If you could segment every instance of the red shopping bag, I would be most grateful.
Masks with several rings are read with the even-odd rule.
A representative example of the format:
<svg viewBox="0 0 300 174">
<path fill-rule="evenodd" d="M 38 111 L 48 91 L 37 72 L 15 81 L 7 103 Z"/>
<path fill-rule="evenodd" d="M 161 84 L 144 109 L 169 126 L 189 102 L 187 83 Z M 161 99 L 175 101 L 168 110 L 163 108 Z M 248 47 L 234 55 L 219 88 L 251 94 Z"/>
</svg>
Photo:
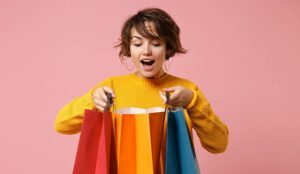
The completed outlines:
<svg viewBox="0 0 300 174">
<path fill-rule="evenodd" d="M 73 170 L 73 174 L 117 174 L 117 167 L 116 152 L 114 134 L 113 118 L 111 112 L 100 112 L 92 110 L 85 110 L 84 118 L 80 137 L 74 166 Z"/>
</svg>

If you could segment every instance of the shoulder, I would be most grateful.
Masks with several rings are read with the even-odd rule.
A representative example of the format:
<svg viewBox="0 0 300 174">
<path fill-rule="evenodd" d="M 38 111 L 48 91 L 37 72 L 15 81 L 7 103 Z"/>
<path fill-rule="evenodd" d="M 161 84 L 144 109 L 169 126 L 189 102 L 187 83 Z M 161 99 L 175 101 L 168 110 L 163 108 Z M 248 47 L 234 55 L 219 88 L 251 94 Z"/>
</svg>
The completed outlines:
<svg viewBox="0 0 300 174">
<path fill-rule="evenodd" d="M 121 83 L 125 81 L 126 81 L 131 78 L 132 75 L 131 74 L 127 74 L 125 75 L 120 75 L 112 76 L 107 78 L 95 85 L 95 87 L 100 87 L 107 86 L 112 88 L 114 85 L 112 84 Z"/>
<path fill-rule="evenodd" d="M 192 89 L 196 89 L 198 88 L 196 84 L 192 81 L 188 79 L 185 78 L 172 75 L 169 76 L 171 76 L 170 81 L 172 84 L 184 86 Z"/>
<path fill-rule="evenodd" d="M 176 82 L 173 84 L 178 85 L 179 85 L 187 88 L 192 90 L 194 94 L 197 94 L 195 95 L 201 98 L 202 101 L 207 100 L 203 92 L 198 86 L 198 85 L 193 82 L 192 81 L 185 78 L 173 76 L 173 80 Z"/>
</svg>

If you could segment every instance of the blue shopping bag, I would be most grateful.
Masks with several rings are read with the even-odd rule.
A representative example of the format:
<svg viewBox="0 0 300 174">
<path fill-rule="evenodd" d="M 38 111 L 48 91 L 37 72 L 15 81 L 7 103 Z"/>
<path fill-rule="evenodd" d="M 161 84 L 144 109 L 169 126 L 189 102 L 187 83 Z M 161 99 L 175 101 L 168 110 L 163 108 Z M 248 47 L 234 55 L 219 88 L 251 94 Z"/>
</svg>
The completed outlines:
<svg viewBox="0 0 300 174">
<path fill-rule="evenodd" d="M 165 174 L 200 174 L 199 168 L 195 154 L 194 147 L 191 139 L 191 135 L 189 133 L 183 110 L 181 109 L 176 109 L 174 112 L 169 109 L 167 111 L 167 122 L 166 143 L 166 147 L 165 170 Z"/>
</svg>

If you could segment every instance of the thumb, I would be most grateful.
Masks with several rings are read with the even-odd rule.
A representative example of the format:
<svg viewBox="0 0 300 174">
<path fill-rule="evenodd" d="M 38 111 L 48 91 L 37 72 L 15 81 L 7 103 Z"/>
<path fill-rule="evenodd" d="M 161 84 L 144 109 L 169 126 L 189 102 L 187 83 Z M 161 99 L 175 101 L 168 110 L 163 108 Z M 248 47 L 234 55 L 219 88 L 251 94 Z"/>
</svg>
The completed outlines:
<svg viewBox="0 0 300 174">
<path fill-rule="evenodd" d="M 175 91 L 177 87 L 175 85 L 174 87 L 164 88 L 163 90 L 166 92 L 171 92 Z"/>
<path fill-rule="evenodd" d="M 167 101 L 167 100 L 165 95 L 164 95 L 162 91 L 159 91 L 159 94 L 164 103 L 165 105 Z"/>
<path fill-rule="evenodd" d="M 114 93 L 112 89 L 106 86 L 104 86 L 103 89 L 106 93 L 109 93 L 113 96 L 111 97 L 115 97 Z"/>
</svg>

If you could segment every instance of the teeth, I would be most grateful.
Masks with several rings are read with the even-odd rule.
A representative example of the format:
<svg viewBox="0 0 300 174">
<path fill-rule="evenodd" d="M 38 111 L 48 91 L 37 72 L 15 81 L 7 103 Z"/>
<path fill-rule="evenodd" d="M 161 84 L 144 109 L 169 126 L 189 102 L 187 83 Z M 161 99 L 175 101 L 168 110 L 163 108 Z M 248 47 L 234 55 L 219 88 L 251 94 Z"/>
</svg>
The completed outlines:
<svg viewBox="0 0 300 174">
<path fill-rule="evenodd" d="M 144 62 L 150 62 L 155 60 L 147 59 L 143 59 L 145 60 L 140 60 Z"/>
<path fill-rule="evenodd" d="M 149 59 L 143 59 L 145 60 L 141 60 L 141 63 L 144 65 L 151 65 L 156 61 Z"/>
</svg>

